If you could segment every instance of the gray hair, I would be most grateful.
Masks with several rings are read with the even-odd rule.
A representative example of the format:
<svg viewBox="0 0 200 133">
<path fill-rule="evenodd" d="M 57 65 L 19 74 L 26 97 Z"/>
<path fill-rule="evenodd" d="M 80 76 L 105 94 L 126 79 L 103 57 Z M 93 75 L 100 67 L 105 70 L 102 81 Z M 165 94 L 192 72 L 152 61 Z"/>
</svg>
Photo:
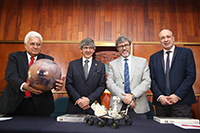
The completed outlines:
<svg viewBox="0 0 200 133">
<path fill-rule="evenodd" d="M 131 46 L 132 41 L 126 36 L 125 35 L 121 35 L 120 38 L 119 36 L 115 43 L 116 47 L 118 47 L 118 44 L 128 41 Z"/>
<path fill-rule="evenodd" d="M 80 44 L 79 48 L 82 49 L 84 45 L 91 46 L 93 46 L 94 49 L 96 49 L 95 45 L 94 40 L 93 40 L 90 38 L 87 38 L 83 39 L 80 43 Z"/>
<path fill-rule="evenodd" d="M 38 32 L 34 31 L 29 31 L 31 32 L 27 33 L 26 37 L 25 35 L 24 43 L 27 44 L 29 40 L 30 37 L 36 37 L 40 38 L 42 44 L 43 42 L 43 38 L 42 37 Z"/>
</svg>

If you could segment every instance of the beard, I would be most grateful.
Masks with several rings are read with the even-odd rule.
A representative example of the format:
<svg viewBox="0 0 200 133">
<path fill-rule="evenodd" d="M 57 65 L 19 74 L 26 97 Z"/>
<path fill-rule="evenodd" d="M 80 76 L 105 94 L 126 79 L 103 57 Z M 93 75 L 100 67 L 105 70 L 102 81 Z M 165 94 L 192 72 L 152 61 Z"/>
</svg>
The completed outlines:
<svg viewBox="0 0 200 133">
<path fill-rule="evenodd" d="M 122 51 L 121 56 L 125 58 L 126 58 L 130 55 L 130 51 L 129 51 L 125 49 L 125 50 Z M 126 51 L 128 53 L 126 55 L 122 53 Z"/>
</svg>

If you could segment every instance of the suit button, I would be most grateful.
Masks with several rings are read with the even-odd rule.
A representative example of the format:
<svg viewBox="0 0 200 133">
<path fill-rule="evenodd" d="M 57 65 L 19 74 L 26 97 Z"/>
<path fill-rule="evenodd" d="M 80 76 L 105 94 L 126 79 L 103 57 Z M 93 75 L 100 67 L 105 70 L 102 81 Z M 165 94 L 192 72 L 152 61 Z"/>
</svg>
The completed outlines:
<svg viewBox="0 0 200 133">
<path fill-rule="evenodd" d="M 124 82 L 123 83 L 124 85 Z"/>
<path fill-rule="evenodd" d="M 86 86 L 87 86 L 87 84 L 83 85 Z"/>
</svg>

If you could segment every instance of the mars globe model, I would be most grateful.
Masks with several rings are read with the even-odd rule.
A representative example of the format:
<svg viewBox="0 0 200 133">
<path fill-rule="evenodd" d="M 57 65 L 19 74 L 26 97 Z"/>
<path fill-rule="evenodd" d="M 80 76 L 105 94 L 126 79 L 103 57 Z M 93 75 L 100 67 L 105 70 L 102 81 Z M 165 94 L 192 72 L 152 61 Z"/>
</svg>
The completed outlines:
<svg viewBox="0 0 200 133">
<path fill-rule="evenodd" d="M 61 79 L 61 74 L 62 76 L 61 70 L 57 64 L 53 61 L 48 59 L 42 59 L 38 60 L 31 65 L 28 71 L 28 78 L 30 85 L 34 88 L 44 91 L 48 91 L 54 88 L 57 79 Z"/>
</svg>

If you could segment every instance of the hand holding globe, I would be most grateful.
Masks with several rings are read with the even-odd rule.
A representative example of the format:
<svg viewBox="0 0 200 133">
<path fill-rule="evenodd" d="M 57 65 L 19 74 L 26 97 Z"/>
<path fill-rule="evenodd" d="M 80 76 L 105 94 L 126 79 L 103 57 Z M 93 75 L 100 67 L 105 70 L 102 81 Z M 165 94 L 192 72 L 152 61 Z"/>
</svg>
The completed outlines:
<svg viewBox="0 0 200 133">
<path fill-rule="evenodd" d="M 48 91 L 54 88 L 56 83 L 56 80 L 61 80 L 61 74 L 62 76 L 61 70 L 57 64 L 53 61 L 48 59 L 42 59 L 38 60 L 31 65 L 28 71 L 28 79 L 31 86 L 32 87 L 36 89 L 44 91 Z"/>
</svg>

